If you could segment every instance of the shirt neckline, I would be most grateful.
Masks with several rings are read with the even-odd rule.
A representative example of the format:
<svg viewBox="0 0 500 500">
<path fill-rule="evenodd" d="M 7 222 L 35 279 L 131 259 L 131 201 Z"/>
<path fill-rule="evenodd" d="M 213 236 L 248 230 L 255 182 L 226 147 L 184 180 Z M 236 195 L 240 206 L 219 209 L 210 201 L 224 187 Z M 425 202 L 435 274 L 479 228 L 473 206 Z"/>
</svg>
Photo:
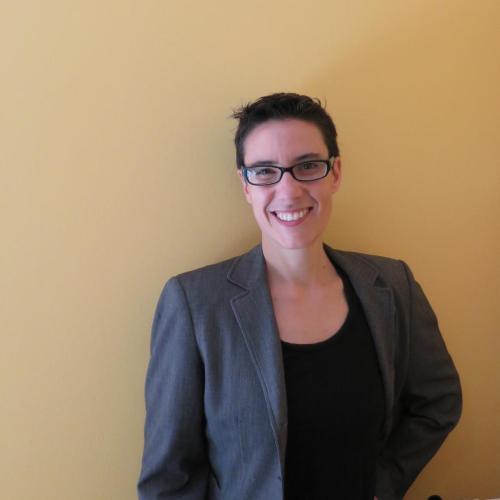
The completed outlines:
<svg viewBox="0 0 500 500">
<path fill-rule="evenodd" d="M 333 263 L 343 284 L 343 289 L 346 299 L 348 307 L 348 312 L 344 321 L 337 331 L 325 339 L 317 342 L 309 343 L 293 343 L 281 340 L 280 341 L 283 349 L 297 351 L 308 351 L 320 349 L 332 343 L 336 342 L 339 338 L 343 337 L 351 324 L 354 306 L 354 300 L 352 295 L 354 292 L 349 279 L 345 272 L 335 263 Z"/>
</svg>

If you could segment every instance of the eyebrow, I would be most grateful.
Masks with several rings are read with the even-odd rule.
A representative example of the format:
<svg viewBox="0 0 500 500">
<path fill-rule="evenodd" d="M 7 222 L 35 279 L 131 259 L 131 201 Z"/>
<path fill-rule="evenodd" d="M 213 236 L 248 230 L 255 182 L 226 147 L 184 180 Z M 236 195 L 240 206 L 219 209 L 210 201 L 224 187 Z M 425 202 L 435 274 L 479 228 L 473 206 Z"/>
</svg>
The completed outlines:
<svg viewBox="0 0 500 500">
<path fill-rule="evenodd" d="M 310 152 L 308 153 L 302 154 L 292 159 L 292 164 L 295 164 L 304 160 L 315 159 L 321 158 L 324 156 L 318 153 Z M 277 165 L 277 162 L 269 160 L 261 160 L 255 162 L 251 164 L 252 166 L 269 165 Z"/>
<path fill-rule="evenodd" d="M 323 155 L 316 153 L 310 152 L 312 153 L 307 153 L 297 156 L 299 157 L 294 158 L 294 162 L 300 162 L 301 160 L 314 159 L 322 158 Z"/>
</svg>

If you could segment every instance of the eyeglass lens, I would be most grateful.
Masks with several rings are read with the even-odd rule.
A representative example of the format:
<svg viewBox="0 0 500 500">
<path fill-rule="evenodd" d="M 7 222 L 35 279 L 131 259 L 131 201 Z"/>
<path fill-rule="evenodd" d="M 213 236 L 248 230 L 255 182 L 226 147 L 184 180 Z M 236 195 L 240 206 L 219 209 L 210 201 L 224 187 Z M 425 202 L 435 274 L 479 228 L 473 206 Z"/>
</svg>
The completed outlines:
<svg viewBox="0 0 500 500">
<path fill-rule="evenodd" d="M 319 179 L 325 176 L 328 170 L 328 163 L 324 161 L 311 161 L 298 164 L 292 168 L 292 172 L 295 179 L 301 181 L 310 181 Z M 263 166 L 250 167 L 246 169 L 247 173 L 247 178 L 250 183 L 259 185 L 272 184 L 278 182 L 282 176 L 282 171 L 279 167 L 263 165 Z"/>
</svg>

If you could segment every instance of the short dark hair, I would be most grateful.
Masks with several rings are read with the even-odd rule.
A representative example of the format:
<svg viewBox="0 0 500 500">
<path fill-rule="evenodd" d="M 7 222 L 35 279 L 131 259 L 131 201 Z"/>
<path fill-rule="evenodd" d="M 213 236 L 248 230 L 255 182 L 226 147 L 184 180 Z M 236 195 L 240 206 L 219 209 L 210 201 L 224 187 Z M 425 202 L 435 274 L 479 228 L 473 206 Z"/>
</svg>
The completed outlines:
<svg viewBox="0 0 500 500">
<path fill-rule="evenodd" d="M 276 93 L 259 98 L 255 101 L 240 107 L 233 112 L 232 118 L 239 120 L 234 139 L 236 150 L 236 158 L 237 168 L 241 168 L 244 163 L 244 143 L 249 133 L 259 125 L 270 120 L 299 119 L 316 125 L 322 134 L 330 156 L 338 157 L 339 153 L 336 128 L 332 119 L 319 99 L 293 93 Z"/>
</svg>

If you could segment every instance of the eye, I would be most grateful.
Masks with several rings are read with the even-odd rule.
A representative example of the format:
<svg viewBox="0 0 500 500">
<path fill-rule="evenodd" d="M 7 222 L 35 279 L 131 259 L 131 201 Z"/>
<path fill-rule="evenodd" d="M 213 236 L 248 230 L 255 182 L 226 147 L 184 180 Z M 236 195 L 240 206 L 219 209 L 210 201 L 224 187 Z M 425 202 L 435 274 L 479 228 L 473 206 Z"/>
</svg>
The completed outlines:
<svg viewBox="0 0 500 500">
<path fill-rule="evenodd" d="M 275 173 L 275 169 L 271 167 L 257 167 L 253 169 L 252 170 L 255 176 L 265 176 L 272 175 Z"/>
<path fill-rule="evenodd" d="M 324 169 L 324 165 L 322 162 L 316 161 L 309 161 L 296 166 L 296 170 L 300 173 L 308 174 L 311 173 L 316 173 L 321 171 Z"/>
<path fill-rule="evenodd" d="M 274 167 L 270 166 L 258 166 L 249 168 L 249 174 L 254 180 L 263 181 L 273 179 L 280 174 L 280 170 Z"/>
<path fill-rule="evenodd" d="M 261 185 L 272 184 L 278 181 L 280 177 L 281 173 L 280 169 L 276 167 L 268 165 L 259 165 L 247 168 L 247 179 L 251 184 Z"/>
</svg>

